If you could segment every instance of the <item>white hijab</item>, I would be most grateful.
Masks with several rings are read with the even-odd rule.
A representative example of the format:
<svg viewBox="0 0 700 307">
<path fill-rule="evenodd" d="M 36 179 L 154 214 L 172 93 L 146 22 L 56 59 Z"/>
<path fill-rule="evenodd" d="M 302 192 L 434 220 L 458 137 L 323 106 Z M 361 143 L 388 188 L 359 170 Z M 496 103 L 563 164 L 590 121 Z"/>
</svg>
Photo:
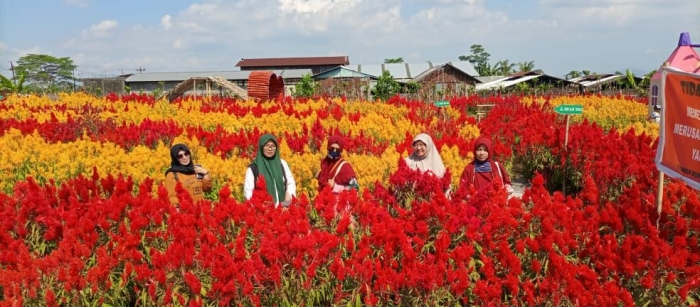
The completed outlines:
<svg viewBox="0 0 700 307">
<path fill-rule="evenodd" d="M 408 157 L 405 160 L 407 164 L 411 169 L 423 172 L 431 171 L 435 176 L 442 178 L 445 173 L 445 168 L 439 152 L 436 147 L 431 137 L 427 134 L 421 133 L 414 138 L 412 144 L 418 141 L 420 141 L 426 144 L 427 154 L 423 159 L 416 157 L 415 151 Z"/>
</svg>

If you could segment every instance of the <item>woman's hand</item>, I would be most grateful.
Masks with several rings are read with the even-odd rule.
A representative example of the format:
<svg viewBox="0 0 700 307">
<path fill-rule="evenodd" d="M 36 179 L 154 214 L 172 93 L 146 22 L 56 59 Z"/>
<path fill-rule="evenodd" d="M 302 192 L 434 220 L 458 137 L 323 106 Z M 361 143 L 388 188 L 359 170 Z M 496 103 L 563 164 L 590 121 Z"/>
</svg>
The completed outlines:
<svg viewBox="0 0 700 307">
<path fill-rule="evenodd" d="M 335 185 L 335 183 L 333 179 L 328 179 L 327 183 L 332 189 Z"/>
<path fill-rule="evenodd" d="M 194 168 L 195 173 L 203 175 L 203 178 L 209 179 L 210 178 L 209 171 L 201 166 L 202 165 L 195 165 Z"/>
</svg>

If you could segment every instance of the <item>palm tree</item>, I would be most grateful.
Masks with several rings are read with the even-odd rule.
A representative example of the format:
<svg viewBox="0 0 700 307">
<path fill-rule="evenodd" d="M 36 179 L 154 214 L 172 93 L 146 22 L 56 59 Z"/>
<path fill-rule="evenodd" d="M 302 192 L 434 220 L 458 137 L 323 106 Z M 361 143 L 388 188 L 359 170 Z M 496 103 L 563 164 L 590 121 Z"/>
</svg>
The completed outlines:
<svg viewBox="0 0 700 307">
<path fill-rule="evenodd" d="M 5 77 L 6 76 L 0 75 L 0 91 L 8 91 L 12 93 L 20 93 L 24 92 L 24 86 L 25 76 L 24 74 L 20 74 L 19 78 L 16 82 Z"/>
<path fill-rule="evenodd" d="M 534 70 L 535 64 L 534 66 L 534 61 L 531 61 L 527 62 L 521 62 L 517 64 L 519 72 L 529 72 L 533 70 Z"/>
<path fill-rule="evenodd" d="M 510 64 L 508 60 L 501 60 L 496 63 L 495 68 L 496 72 L 502 75 L 506 76 L 511 74 L 514 72 L 516 64 L 515 63 L 511 63 Z"/>
<path fill-rule="evenodd" d="M 577 78 L 582 76 L 581 72 L 574 70 L 573 70 L 566 74 L 565 77 L 567 80 L 570 79 Z"/>
</svg>

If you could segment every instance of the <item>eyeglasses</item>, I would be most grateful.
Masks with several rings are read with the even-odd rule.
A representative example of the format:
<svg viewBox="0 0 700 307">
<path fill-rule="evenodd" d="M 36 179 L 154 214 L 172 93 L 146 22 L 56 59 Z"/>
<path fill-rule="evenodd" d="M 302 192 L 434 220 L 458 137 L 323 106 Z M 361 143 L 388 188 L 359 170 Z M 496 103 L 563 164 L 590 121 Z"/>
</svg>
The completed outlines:
<svg viewBox="0 0 700 307">
<path fill-rule="evenodd" d="M 266 145 L 262 148 L 270 150 L 274 150 L 278 147 L 274 144 L 270 144 Z"/>
<path fill-rule="evenodd" d="M 338 152 L 342 149 L 335 147 L 330 147 L 329 150 L 331 152 Z"/>
<path fill-rule="evenodd" d="M 427 146 L 427 145 L 421 142 L 418 142 L 412 145 L 413 148 L 417 148 L 421 147 L 426 148 Z"/>
<path fill-rule="evenodd" d="M 180 153 L 177 155 L 178 159 L 181 159 L 185 157 L 189 157 L 190 155 L 190 153 L 186 152 L 184 153 Z"/>
</svg>

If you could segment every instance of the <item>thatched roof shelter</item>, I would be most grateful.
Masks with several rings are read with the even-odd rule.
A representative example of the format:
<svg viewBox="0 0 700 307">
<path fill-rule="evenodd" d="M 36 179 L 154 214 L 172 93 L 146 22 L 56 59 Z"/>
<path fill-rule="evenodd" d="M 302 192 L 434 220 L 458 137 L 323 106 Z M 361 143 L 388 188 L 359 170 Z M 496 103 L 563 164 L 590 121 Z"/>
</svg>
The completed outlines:
<svg viewBox="0 0 700 307">
<path fill-rule="evenodd" d="M 239 86 L 227 80 L 220 77 L 192 77 L 180 83 L 170 90 L 162 94 L 157 100 L 167 97 L 168 101 L 172 101 L 190 91 L 190 90 L 197 94 L 197 84 L 204 84 L 204 90 L 207 96 L 211 96 L 212 86 L 214 84 L 218 85 L 220 89 L 230 91 L 234 95 L 247 101 L 248 97 L 247 91 Z"/>
</svg>

